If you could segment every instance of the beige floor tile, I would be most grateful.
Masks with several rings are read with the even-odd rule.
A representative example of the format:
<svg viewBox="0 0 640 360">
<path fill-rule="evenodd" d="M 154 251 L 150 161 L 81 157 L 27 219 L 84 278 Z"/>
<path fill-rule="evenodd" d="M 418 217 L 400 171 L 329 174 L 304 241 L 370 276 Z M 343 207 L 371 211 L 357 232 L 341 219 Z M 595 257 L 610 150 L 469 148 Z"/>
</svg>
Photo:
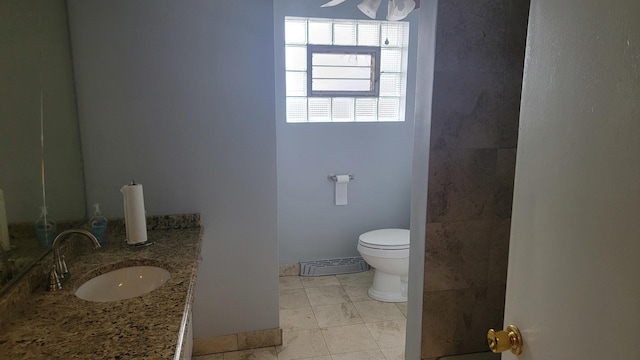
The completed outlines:
<svg viewBox="0 0 640 360">
<path fill-rule="evenodd" d="M 359 315 L 355 307 L 352 303 L 344 303 L 340 304 L 336 304 L 317 306 L 312 308 L 319 327 L 328 327 L 350 325 L 363 323 L 363 321 Z"/>
<path fill-rule="evenodd" d="M 283 330 L 287 331 L 291 331 L 311 329 L 318 328 L 319 326 L 313 311 L 311 307 L 307 307 L 303 308 L 285 309 L 280 310 L 280 326 Z"/>
<path fill-rule="evenodd" d="M 340 283 L 334 275 L 329 276 L 313 277 L 299 277 L 302 283 L 304 288 L 309 288 L 320 287 L 340 285 Z"/>
<path fill-rule="evenodd" d="M 329 351 L 326 344 L 320 329 L 311 329 L 313 330 L 290 331 L 283 332 L 283 345 L 275 347 L 278 354 L 278 360 L 289 360 L 323 356 L 324 355 L 329 355 Z"/>
<path fill-rule="evenodd" d="M 282 276 L 284 277 L 279 277 L 279 290 L 296 289 L 303 288 L 303 286 L 299 276 Z"/>
<path fill-rule="evenodd" d="M 370 301 L 374 300 L 368 296 L 368 290 L 371 285 L 370 283 L 361 283 L 359 284 L 355 284 L 343 285 L 343 288 L 348 295 L 351 301 L 354 302 Z"/>
<path fill-rule="evenodd" d="M 276 347 L 269 347 L 267 348 L 262 348 L 242 351 L 225 353 L 223 360 L 278 360 L 277 354 L 275 348 Z"/>
<path fill-rule="evenodd" d="M 300 266 L 299 262 L 294 264 L 281 264 L 279 267 L 279 276 L 298 276 L 300 273 Z"/>
<path fill-rule="evenodd" d="M 384 354 L 379 350 L 366 350 L 368 351 L 352 352 L 341 354 L 336 354 L 332 355 L 332 360 L 386 360 Z"/>
<path fill-rule="evenodd" d="M 407 316 L 407 304 L 406 302 L 402 302 L 400 303 L 396 303 L 396 305 L 406 318 Z"/>
<path fill-rule="evenodd" d="M 398 347 L 387 348 L 381 349 L 386 359 L 387 360 L 404 360 L 405 348 L 404 346 L 400 346 Z"/>
<path fill-rule="evenodd" d="M 337 304 L 347 302 L 351 302 L 348 296 L 341 286 L 326 286 L 322 287 L 305 288 L 305 290 L 309 300 L 311 306 L 317 306 L 324 305 Z"/>
<path fill-rule="evenodd" d="M 320 277 L 308 277 L 288 276 L 280 278 L 280 321 L 283 332 L 283 346 L 227 353 L 194 357 L 194 360 L 242 360 L 246 359 L 311 360 L 403 360 L 406 329 L 406 303 L 385 303 L 372 300 L 367 293 L 374 271 L 360 273 Z M 274 350 L 277 354 L 274 358 Z"/>
<path fill-rule="evenodd" d="M 379 347 L 384 348 L 396 347 L 405 345 L 406 329 L 406 320 L 402 319 L 403 320 L 391 320 L 382 322 L 368 323 L 366 325 Z"/>
<path fill-rule="evenodd" d="M 367 283 L 371 284 L 373 280 L 373 275 L 374 275 L 373 271 L 367 271 L 365 272 L 356 273 L 352 274 L 336 275 L 337 280 L 343 285 L 363 283 Z"/>
<path fill-rule="evenodd" d="M 360 315 L 365 323 L 378 322 L 388 320 L 404 319 L 404 315 L 402 313 L 394 303 L 381 302 L 377 301 L 366 301 L 362 302 L 353 302 Z"/>
<path fill-rule="evenodd" d="M 310 307 L 311 305 L 304 289 L 291 289 L 287 290 L 281 290 L 280 292 L 279 301 L 280 309 L 288 309 L 295 308 Z"/>
<path fill-rule="evenodd" d="M 207 355 L 194 356 L 193 355 L 192 360 L 224 360 L 223 358 L 223 354 L 209 354 Z"/>
<path fill-rule="evenodd" d="M 331 354 L 339 354 L 349 352 L 378 349 L 378 346 L 371 334 L 366 326 L 362 324 L 350 325 L 337 327 L 323 328 L 321 329 L 328 348 Z"/>
</svg>

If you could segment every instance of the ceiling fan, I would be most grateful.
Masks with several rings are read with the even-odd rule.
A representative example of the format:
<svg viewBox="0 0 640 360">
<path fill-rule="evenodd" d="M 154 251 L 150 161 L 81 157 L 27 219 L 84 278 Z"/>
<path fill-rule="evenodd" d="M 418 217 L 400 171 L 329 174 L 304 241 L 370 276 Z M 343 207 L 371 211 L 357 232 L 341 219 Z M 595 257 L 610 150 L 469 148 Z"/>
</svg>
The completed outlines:
<svg viewBox="0 0 640 360">
<path fill-rule="evenodd" d="M 388 0 L 388 11 L 386 20 L 393 21 L 403 20 L 410 12 L 419 7 L 420 0 Z M 364 0 L 357 5 L 358 9 L 371 19 L 375 19 L 377 11 L 381 4 L 382 0 Z M 338 5 L 346 1 L 347 0 L 330 0 L 330 1 L 320 6 L 323 7 L 330 7 Z"/>
</svg>

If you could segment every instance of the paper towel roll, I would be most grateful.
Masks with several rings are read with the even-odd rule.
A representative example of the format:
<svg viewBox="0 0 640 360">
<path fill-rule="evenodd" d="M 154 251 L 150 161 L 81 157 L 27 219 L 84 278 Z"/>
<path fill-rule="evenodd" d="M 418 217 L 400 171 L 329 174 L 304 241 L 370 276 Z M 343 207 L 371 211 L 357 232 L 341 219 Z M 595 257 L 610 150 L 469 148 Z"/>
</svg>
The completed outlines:
<svg viewBox="0 0 640 360">
<path fill-rule="evenodd" d="M 0 245 L 6 251 L 10 250 L 10 240 L 8 232 L 8 224 L 7 220 L 5 203 L 3 191 L 4 190 L 0 189 Z"/>
<path fill-rule="evenodd" d="M 121 188 L 121 193 L 123 194 L 126 232 L 126 239 L 128 244 L 135 244 L 147 242 L 146 215 L 144 205 L 143 189 L 141 184 L 132 183 Z"/>
<path fill-rule="evenodd" d="M 350 175 L 337 175 L 336 177 L 337 179 L 335 183 L 335 205 L 347 205 L 347 185 L 350 180 Z"/>
</svg>

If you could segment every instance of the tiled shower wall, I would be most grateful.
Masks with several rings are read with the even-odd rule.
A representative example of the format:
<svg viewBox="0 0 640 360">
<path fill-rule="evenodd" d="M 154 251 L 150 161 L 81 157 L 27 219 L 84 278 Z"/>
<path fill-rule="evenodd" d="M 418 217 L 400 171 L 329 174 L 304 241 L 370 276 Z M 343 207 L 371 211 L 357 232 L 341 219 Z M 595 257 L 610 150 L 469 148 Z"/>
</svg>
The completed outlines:
<svg viewBox="0 0 640 360">
<path fill-rule="evenodd" d="M 450 355 L 487 351 L 486 332 L 490 327 L 502 329 L 511 212 L 521 88 L 529 4 L 529 0 L 447 0 L 439 2 L 430 154 L 423 314 L 422 359 L 430 359 Z"/>
</svg>

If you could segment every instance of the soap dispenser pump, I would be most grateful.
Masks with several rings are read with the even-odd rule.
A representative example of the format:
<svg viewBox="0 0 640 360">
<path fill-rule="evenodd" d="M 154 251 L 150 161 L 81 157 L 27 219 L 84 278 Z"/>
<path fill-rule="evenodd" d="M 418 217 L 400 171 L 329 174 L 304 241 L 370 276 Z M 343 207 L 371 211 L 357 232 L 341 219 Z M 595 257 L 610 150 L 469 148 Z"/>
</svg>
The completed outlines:
<svg viewBox="0 0 640 360">
<path fill-rule="evenodd" d="M 93 205 L 94 209 L 94 214 L 90 221 L 90 227 L 91 227 L 90 231 L 97 239 L 101 246 L 107 243 L 106 233 L 107 225 L 107 220 L 102 214 L 100 210 L 100 204 L 98 203 Z"/>
<path fill-rule="evenodd" d="M 48 208 L 44 205 L 40 207 L 41 211 L 40 216 L 35 225 L 36 229 L 36 235 L 38 242 L 39 246 L 46 248 L 50 248 L 54 240 L 55 235 L 56 231 L 56 222 L 52 218 L 48 216 Z"/>
</svg>

